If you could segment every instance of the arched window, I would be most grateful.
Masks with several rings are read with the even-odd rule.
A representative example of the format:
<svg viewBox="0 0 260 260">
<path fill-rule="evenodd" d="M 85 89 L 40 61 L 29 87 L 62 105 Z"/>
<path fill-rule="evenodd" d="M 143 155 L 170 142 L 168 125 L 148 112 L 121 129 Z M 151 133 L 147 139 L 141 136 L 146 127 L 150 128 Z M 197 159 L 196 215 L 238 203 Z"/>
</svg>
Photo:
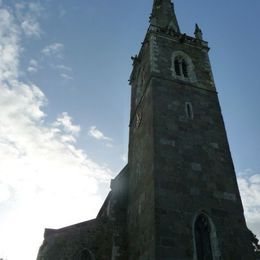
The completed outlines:
<svg viewBox="0 0 260 260">
<path fill-rule="evenodd" d="M 211 239 L 211 227 L 208 219 L 206 215 L 202 214 L 200 214 L 197 218 L 195 222 L 195 228 L 194 226 L 195 236 L 195 241 L 197 257 L 197 260 L 213 260 L 212 250 Z"/>
<path fill-rule="evenodd" d="M 82 260 L 92 260 L 92 257 L 90 253 L 87 249 L 85 249 L 81 252 L 80 257 L 79 259 Z"/>
<path fill-rule="evenodd" d="M 193 83 L 197 82 L 197 81 L 195 73 L 194 66 L 191 59 L 187 54 L 182 51 L 177 51 L 173 53 L 172 58 L 172 66 L 171 68 L 172 74 L 175 78 L 187 81 L 193 82 Z"/>
</svg>

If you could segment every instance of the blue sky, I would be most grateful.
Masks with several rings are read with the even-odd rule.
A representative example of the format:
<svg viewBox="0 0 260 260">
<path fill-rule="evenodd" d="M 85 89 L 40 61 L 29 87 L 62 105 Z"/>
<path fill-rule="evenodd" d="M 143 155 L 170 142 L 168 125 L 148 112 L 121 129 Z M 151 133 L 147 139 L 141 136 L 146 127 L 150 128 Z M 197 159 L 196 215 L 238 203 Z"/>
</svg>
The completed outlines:
<svg viewBox="0 0 260 260">
<path fill-rule="evenodd" d="M 128 81 L 131 70 L 131 56 L 138 52 L 144 37 L 153 0 L 112 1 L 104 0 L 55 0 L 29 1 L 1 0 L 0 6 L 0 256 L 10 260 L 25 259 L 30 260 L 35 259 L 38 248 L 42 241 L 44 227 L 58 228 L 95 217 L 98 210 L 109 189 L 109 182 L 125 164 L 127 155 L 130 89 Z M 228 135 L 248 224 L 260 237 L 260 139 L 259 100 L 260 37 L 258 33 L 260 2 L 256 0 L 247 1 L 237 0 L 201 1 L 175 0 L 175 7 L 181 31 L 193 36 L 194 23 L 198 22 L 211 48 L 210 55 L 213 71 Z"/>
</svg>

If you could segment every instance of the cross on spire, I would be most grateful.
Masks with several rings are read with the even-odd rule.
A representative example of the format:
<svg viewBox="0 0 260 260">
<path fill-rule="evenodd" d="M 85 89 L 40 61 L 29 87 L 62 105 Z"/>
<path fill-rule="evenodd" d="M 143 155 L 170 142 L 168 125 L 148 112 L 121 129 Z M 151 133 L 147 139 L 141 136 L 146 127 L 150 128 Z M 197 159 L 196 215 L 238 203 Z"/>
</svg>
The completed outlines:
<svg viewBox="0 0 260 260">
<path fill-rule="evenodd" d="M 153 26 L 162 28 L 171 29 L 179 33 L 180 31 L 177 19 L 174 10 L 174 6 L 171 0 L 154 0 L 152 13 L 150 19 L 150 24 Z"/>
</svg>

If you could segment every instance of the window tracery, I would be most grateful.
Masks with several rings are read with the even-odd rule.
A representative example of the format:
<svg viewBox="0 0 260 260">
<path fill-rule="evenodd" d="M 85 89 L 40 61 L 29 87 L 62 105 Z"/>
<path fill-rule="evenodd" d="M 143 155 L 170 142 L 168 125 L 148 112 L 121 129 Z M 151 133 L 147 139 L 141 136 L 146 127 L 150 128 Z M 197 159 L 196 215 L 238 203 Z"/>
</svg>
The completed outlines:
<svg viewBox="0 0 260 260">
<path fill-rule="evenodd" d="M 171 71 L 172 69 L 172 74 L 175 78 L 180 79 L 185 81 L 189 81 L 193 83 L 197 81 L 195 73 L 194 66 L 191 59 L 187 54 L 182 51 L 177 51 L 173 53 L 172 58 L 172 66 Z"/>
</svg>

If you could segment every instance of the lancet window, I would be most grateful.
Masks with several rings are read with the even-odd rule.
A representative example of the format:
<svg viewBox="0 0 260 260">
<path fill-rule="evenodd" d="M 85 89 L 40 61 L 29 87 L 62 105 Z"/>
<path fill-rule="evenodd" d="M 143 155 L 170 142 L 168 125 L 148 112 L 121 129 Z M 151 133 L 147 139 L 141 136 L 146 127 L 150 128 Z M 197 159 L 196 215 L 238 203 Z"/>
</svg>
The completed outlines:
<svg viewBox="0 0 260 260">
<path fill-rule="evenodd" d="M 188 119 L 193 119 L 193 108 L 191 102 L 186 102 L 185 105 L 186 115 Z"/>
<path fill-rule="evenodd" d="M 209 220 L 206 215 L 202 214 L 197 217 L 197 218 L 195 222 L 195 228 L 194 226 L 195 236 L 195 241 L 197 257 L 197 260 L 213 260 L 212 248 L 211 241 L 211 228 Z"/>
</svg>

